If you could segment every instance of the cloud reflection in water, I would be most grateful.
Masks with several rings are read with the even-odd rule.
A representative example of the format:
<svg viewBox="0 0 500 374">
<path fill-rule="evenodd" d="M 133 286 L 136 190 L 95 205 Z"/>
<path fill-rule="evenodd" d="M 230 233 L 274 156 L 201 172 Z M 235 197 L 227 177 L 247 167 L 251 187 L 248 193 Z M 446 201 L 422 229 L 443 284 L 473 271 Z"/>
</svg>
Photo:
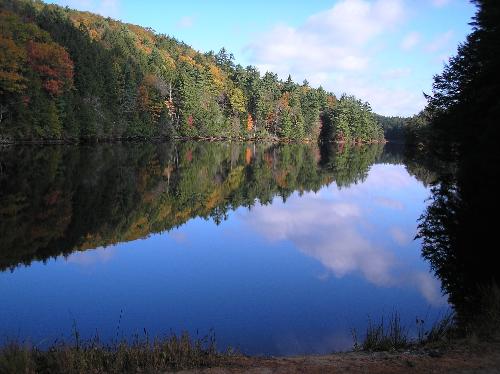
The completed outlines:
<svg viewBox="0 0 500 374">
<path fill-rule="evenodd" d="M 352 274 L 360 274 L 369 282 L 378 286 L 389 287 L 407 287 L 416 288 L 429 303 L 436 306 L 443 305 L 447 302 L 441 294 L 439 282 L 427 271 L 415 267 L 404 251 L 413 250 L 413 234 L 404 228 L 395 225 L 401 222 L 405 223 L 413 212 L 401 202 L 409 199 L 399 200 L 393 190 L 402 188 L 407 193 L 422 193 L 421 206 L 426 196 L 425 187 L 418 185 L 419 192 L 414 190 L 415 181 L 402 166 L 385 166 L 382 168 L 372 168 L 365 182 L 339 191 L 334 185 L 324 189 L 317 194 L 307 193 L 301 196 L 294 195 L 284 204 L 277 199 L 270 205 L 257 205 L 249 214 L 245 214 L 241 217 L 252 229 L 261 234 L 269 241 L 291 241 L 299 251 L 317 260 L 334 276 L 340 278 Z M 415 223 L 418 217 L 418 212 L 415 217 L 410 217 Z"/>
</svg>

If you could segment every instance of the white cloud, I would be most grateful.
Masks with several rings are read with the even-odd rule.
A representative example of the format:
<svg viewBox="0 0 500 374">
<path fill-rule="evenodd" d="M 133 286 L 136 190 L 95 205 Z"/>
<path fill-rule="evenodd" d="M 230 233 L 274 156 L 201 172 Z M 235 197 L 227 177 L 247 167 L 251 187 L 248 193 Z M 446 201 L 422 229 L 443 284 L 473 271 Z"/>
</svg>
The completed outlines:
<svg viewBox="0 0 500 374">
<path fill-rule="evenodd" d="M 414 48 L 420 41 L 421 37 L 420 33 L 416 32 L 409 32 L 403 39 L 401 43 L 401 48 L 406 51 L 408 51 Z"/>
<path fill-rule="evenodd" d="M 385 230 L 396 243 L 406 248 L 413 242 L 413 233 L 408 229 L 404 230 L 396 226 L 384 228 L 382 221 L 378 222 L 366 218 L 373 215 L 374 205 L 359 204 L 365 201 L 360 197 L 370 194 L 374 195 L 371 201 L 375 204 L 383 203 L 385 209 L 392 209 L 391 214 L 406 214 L 399 209 L 404 205 L 390 194 L 396 184 L 398 190 L 407 186 L 415 181 L 402 166 L 384 167 L 376 165 L 372 167 L 365 183 L 337 192 L 335 185 L 323 190 L 320 198 L 315 193 L 306 193 L 300 197 L 294 195 L 284 204 L 277 199 L 270 205 L 259 205 L 253 208 L 250 213 L 245 213 L 242 217 L 251 228 L 271 241 L 290 241 L 298 250 L 320 262 L 328 273 L 316 276 L 322 280 L 327 279 L 328 274 L 339 278 L 353 274 L 360 274 L 370 283 L 384 287 L 409 287 L 417 290 L 431 305 L 444 305 L 446 301 L 441 297 L 439 281 L 430 274 L 418 268 L 398 255 L 399 246 L 386 248 L 387 242 L 366 232 Z"/>
<path fill-rule="evenodd" d="M 184 244 L 188 242 L 189 240 L 189 239 L 186 233 L 182 232 L 177 230 L 178 231 L 172 231 L 168 233 L 168 237 L 169 235 L 173 240 L 179 244 Z"/>
<path fill-rule="evenodd" d="M 363 100 L 371 102 L 374 112 L 387 115 L 411 115 L 420 111 L 426 103 L 421 93 L 422 88 L 411 91 L 398 84 L 395 90 L 387 81 L 409 75 L 410 71 L 406 69 L 384 73 L 380 67 L 386 65 L 383 61 L 388 34 L 395 31 L 406 17 L 406 13 L 402 0 L 378 0 L 371 2 L 364 0 L 341 0 L 329 9 L 311 16 L 300 26 L 294 27 L 284 24 L 275 25 L 272 29 L 258 35 L 254 41 L 245 48 L 249 61 L 258 67 L 261 72 L 270 71 L 277 73 L 284 80 L 290 73 L 296 81 L 308 80 L 313 86 L 322 86 L 338 95 L 344 92 L 356 95 Z M 415 33 L 404 44 L 408 49 L 418 43 L 420 37 Z"/>
<path fill-rule="evenodd" d="M 432 5 L 436 7 L 443 7 L 451 3 L 451 0 L 431 0 Z"/>
<path fill-rule="evenodd" d="M 393 89 L 384 87 L 381 85 L 367 85 L 351 91 L 360 97 L 367 98 L 375 111 L 380 114 L 395 116 L 399 115 L 404 116 L 411 116 L 425 107 L 427 103 L 423 95 L 420 91 L 416 91 L 404 89 Z"/>
<path fill-rule="evenodd" d="M 425 298 L 431 305 L 440 306 L 444 306 L 447 302 L 447 298 L 442 294 L 439 282 L 437 279 L 430 274 L 425 272 L 421 272 L 413 274 L 413 282 L 418 289 Z"/>
<path fill-rule="evenodd" d="M 409 76 L 411 73 L 411 69 L 409 68 L 397 68 L 395 69 L 391 69 L 387 70 L 382 73 L 382 78 L 387 79 L 398 79 Z"/>
<path fill-rule="evenodd" d="M 260 206 L 255 209 L 249 217 L 251 225 L 257 230 L 261 232 L 270 240 L 290 240 L 296 244 L 297 248 L 306 254 L 317 259 L 337 277 L 342 277 L 352 272 L 359 271 L 371 282 L 378 285 L 388 285 L 392 283 L 390 269 L 395 260 L 392 254 L 376 246 L 371 242 L 363 237 L 356 228 L 356 222 L 362 219 L 361 208 L 354 204 L 315 199 L 311 200 L 303 196 L 302 198 L 287 202 L 287 205 Z"/>
<path fill-rule="evenodd" d="M 177 26 L 183 28 L 189 28 L 193 26 L 195 21 L 194 17 L 190 16 L 184 16 L 177 22 Z"/>
<path fill-rule="evenodd" d="M 80 10 L 93 12 L 104 16 L 117 17 L 119 14 L 120 0 L 58 0 L 54 3 L 56 3 L 62 6 L 67 6 L 70 8 Z"/>
<path fill-rule="evenodd" d="M 97 8 L 99 14 L 110 16 L 117 16 L 119 12 L 119 0 L 101 0 L 96 2 L 99 4 Z"/>
<path fill-rule="evenodd" d="M 389 229 L 389 234 L 396 243 L 402 246 L 407 245 L 413 240 L 413 236 L 412 233 L 406 232 L 404 230 L 399 227 L 394 226 Z"/>
<path fill-rule="evenodd" d="M 400 201 L 395 199 L 384 197 L 377 197 L 377 198 L 373 200 L 379 205 L 392 209 L 397 210 L 403 210 L 405 209 L 404 204 Z"/>
<path fill-rule="evenodd" d="M 261 34 L 257 40 L 247 47 L 253 61 L 264 70 L 271 69 L 285 76 L 287 72 L 299 74 L 313 70 L 322 72 L 333 69 L 356 71 L 365 69 L 369 62 L 369 57 L 365 48 L 369 48 L 368 43 L 381 34 L 390 29 L 404 16 L 401 0 L 379 0 L 373 3 L 362 0 L 343 0 L 327 10 L 316 14 L 308 18 L 304 24 L 296 28 L 281 24 L 277 25 L 268 32 Z"/>
<path fill-rule="evenodd" d="M 111 247 L 105 248 L 101 247 L 93 250 L 88 250 L 80 252 L 74 252 L 68 256 L 65 260 L 67 263 L 76 264 L 84 267 L 93 266 L 97 264 L 109 262 L 117 253 L 115 247 Z"/>
<path fill-rule="evenodd" d="M 428 44 L 427 45 L 425 49 L 429 52 L 437 52 L 450 47 L 449 44 L 450 41 L 453 36 L 453 32 L 454 31 L 450 30 L 448 31 L 438 35 Z"/>
</svg>

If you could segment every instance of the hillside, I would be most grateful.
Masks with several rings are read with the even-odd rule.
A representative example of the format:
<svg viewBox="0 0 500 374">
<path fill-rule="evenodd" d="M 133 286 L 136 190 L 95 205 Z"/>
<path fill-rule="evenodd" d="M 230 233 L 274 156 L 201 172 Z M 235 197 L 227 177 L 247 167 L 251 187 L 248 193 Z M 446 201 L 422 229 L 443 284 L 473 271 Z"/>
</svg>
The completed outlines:
<svg viewBox="0 0 500 374">
<path fill-rule="evenodd" d="M 368 142 L 382 140 L 383 134 L 368 105 L 351 96 L 337 97 L 321 88 L 313 88 L 305 81 L 301 84 L 294 83 L 291 78 L 282 82 L 275 73 L 262 74 L 255 67 L 236 65 L 233 56 L 226 51 L 201 53 L 169 36 L 155 33 L 152 29 L 124 23 L 94 14 L 46 4 L 37 0 L 0 0 L 0 140 L 83 140 L 164 137 L 280 138 L 293 140 L 316 139 L 320 136 L 326 141 Z"/>
</svg>

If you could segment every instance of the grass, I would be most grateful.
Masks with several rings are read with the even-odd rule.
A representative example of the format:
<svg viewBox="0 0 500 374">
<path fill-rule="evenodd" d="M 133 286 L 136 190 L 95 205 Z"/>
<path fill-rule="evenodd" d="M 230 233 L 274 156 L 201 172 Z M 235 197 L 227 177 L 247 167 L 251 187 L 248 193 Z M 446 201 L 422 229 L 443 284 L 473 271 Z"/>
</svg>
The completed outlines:
<svg viewBox="0 0 500 374">
<path fill-rule="evenodd" d="M 75 343 L 69 344 L 64 342 L 56 343 L 48 349 L 42 350 L 35 347 L 14 342 L 8 344 L 0 349 L 0 374 L 21 373 L 27 374 L 36 373 L 76 373 L 149 373 L 196 368 L 211 367 L 221 365 L 230 357 L 235 355 L 233 351 L 217 352 L 214 335 L 201 339 L 192 340 L 186 332 L 179 336 L 174 334 L 162 339 L 156 339 L 151 342 L 145 332 L 145 338 L 141 339 L 136 336 L 133 342 L 122 341 L 108 345 L 101 344 L 98 337 L 85 342 L 80 341 L 78 334 L 75 334 Z"/>
<path fill-rule="evenodd" d="M 388 318 L 383 318 L 378 322 L 369 319 L 367 328 L 363 340 L 359 343 L 357 331 L 352 329 L 353 343 L 353 349 L 359 351 L 391 351 L 438 343 L 445 343 L 450 339 L 455 328 L 453 313 L 449 313 L 442 318 L 438 320 L 426 331 L 423 320 L 417 318 L 416 322 L 418 334 L 416 338 L 412 338 L 409 333 L 409 328 L 402 324 L 399 313 L 395 312 Z"/>
</svg>

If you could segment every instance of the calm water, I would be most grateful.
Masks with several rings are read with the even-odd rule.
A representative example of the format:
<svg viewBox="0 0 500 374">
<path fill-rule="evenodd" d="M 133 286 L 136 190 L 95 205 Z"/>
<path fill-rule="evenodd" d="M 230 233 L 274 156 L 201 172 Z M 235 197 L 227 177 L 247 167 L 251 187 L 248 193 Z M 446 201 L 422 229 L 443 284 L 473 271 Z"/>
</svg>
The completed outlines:
<svg viewBox="0 0 500 374">
<path fill-rule="evenodd" d="M 384 151 L 382 146 L 319 149 L 304 145 L 275 146 L 230 144 L 168 143 L 160 144 L 121 144 L 80 147 L 17 147 L 0 150 L 0 340 L 15 337 L 43 346 L 62 336 L 68 338 L 75 323 L 83 338 L 98 333 L 105 340 L 147 331 L 151 335 L 161 335 L 172 331 L 203 335 L 215 330 L 218 347 L 234 346 L 249 354 L 274 354 L 323 353 L 352 347 L 351 327 L 363 332 L 369 316 L 375 320 L 396 310 L 410 327 L 417 316 L 432 321 L 448 307 L 437 279 L 429 272 L 429 264 L 420 257 L 421 243 L 413 239 L 430 190 L 426 186 L 432 176 L 417 165 L 404 165 L 400 153 Z"/>
</svg>

